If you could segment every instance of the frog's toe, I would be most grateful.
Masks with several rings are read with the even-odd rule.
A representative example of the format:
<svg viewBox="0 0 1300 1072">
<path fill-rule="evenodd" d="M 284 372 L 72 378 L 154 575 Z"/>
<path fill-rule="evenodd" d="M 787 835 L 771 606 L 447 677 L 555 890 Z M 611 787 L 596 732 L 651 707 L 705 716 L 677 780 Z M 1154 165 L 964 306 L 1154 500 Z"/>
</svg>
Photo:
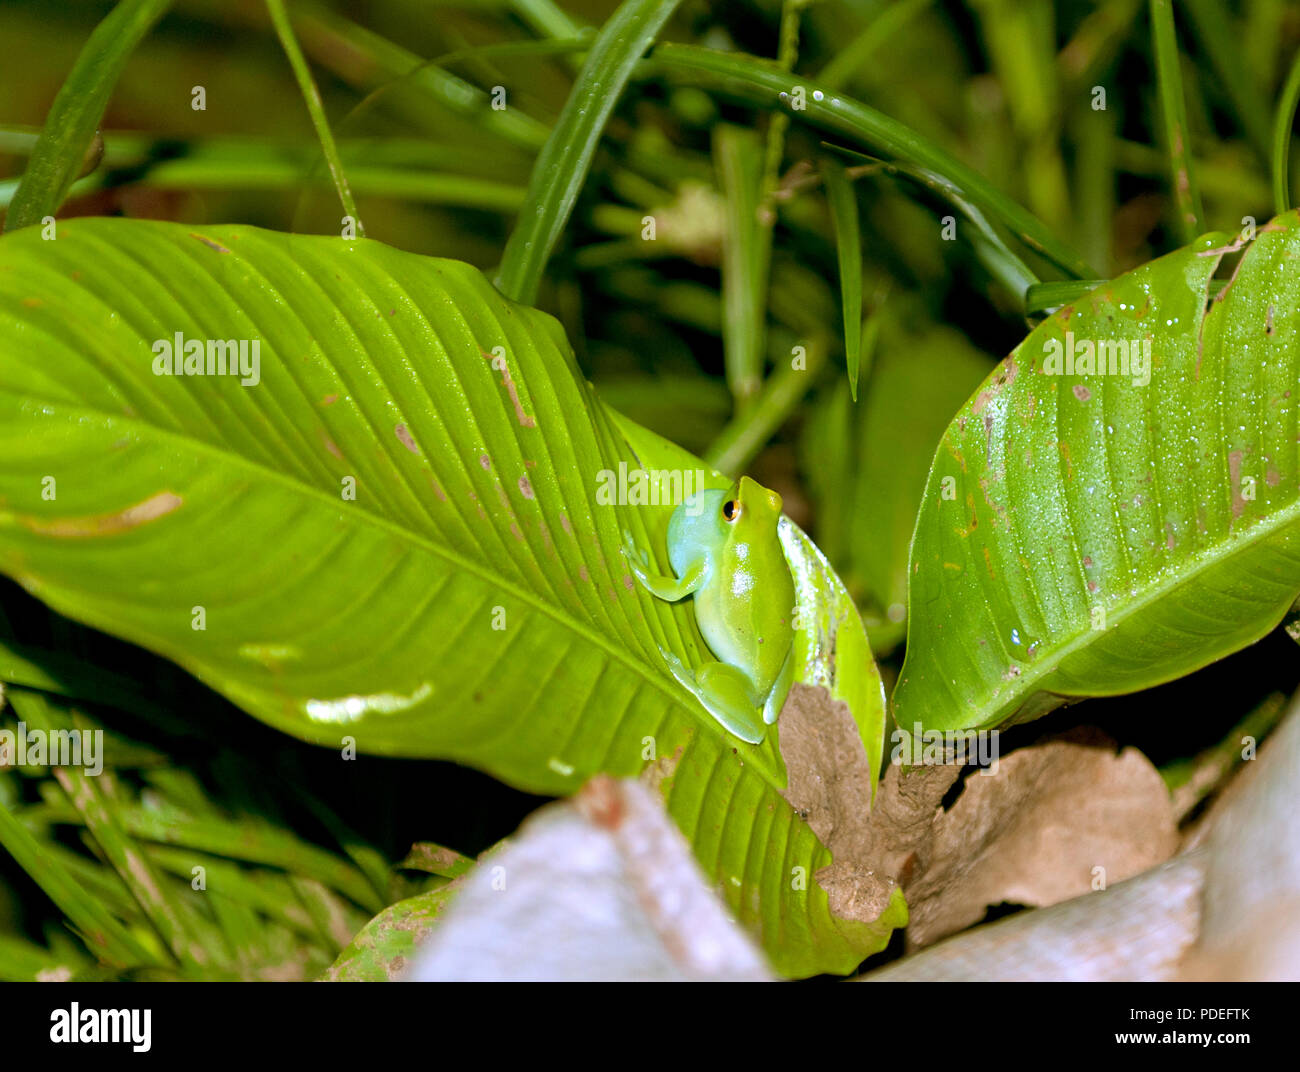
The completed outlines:
<svg viewBox="0 0 1300 1072">
<path fill-rule="evenodd" d="M 685 671 L 685 667 L 680 658 L 674 653 L 660 646 L 659 651 L 664 661 L 676 676 Z"/>
<path fill-rule="evenodd" d="M 638 546 L 630 531 L 625 528 L 622 532 L 623 545 L 622 550 L 623 554 L 634 562 L 638 562 L 644 565 L 648 563 L 648 554 Z"/>
</svg>

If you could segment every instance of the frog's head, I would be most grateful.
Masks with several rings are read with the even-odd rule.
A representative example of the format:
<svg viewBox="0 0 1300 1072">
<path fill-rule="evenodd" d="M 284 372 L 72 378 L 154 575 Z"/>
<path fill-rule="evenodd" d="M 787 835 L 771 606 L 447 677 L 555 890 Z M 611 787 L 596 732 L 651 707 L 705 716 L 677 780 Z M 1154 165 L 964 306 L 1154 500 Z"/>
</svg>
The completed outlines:
<svg viewBox="0 0 1300 1072">
<path fill-rule="evenodd" d="M 783 507 L 783 501 L 779 494 L 746 477 L 741 477 L 728 491 L 720 506 L 723 524 L 753 535 L 775 530 Z"/>
<path fill-rule="evenodd" d="M 727 490 L 710 489 L 697 493 L 676 509 L 668 525 L 668 542 L 670 562 L 679 575 L 701 556 L 709 557 L 725 547 L 742 544 L 754 547 L 777 546 L 777 526 L 783 505 L 780 495 L 743 476 Z"/>
</svg>

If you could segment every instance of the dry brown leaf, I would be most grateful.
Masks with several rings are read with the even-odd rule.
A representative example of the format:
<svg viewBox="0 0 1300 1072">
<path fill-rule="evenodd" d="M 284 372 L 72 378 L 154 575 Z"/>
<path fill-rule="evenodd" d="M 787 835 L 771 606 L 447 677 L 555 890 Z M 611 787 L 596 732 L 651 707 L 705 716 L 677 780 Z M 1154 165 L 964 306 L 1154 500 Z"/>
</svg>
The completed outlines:
<svg viewBox="0 0 1300 1072">
<path fill-rule="evenodd" d="M 842 918 L 873 922 L 886 910 L 896 881 L 870 862 L 873 837 L 870 764 L 858 728 L 846 703 L 833 699 L 827 689 L 795 683 L 782 711 L 779 743 L 789 782 L 783 795 L 831 853 L 833 862 L 816 873 L 815 879 L 827 894 L 832 913 Z"/>
<path fill-rule="evenodd" d="M 1142 753 L 1130 747 L 1117 754 L 1114 743 L 1096 731 L 1086 729 L 1015 751 L 1000 760 L 995 775 L 971 774 L 952 808 L 935 814 L 928 845 L 917 850 L 915 873 L 905 887 L 911 913 L 907 939 L 912 947 L 926 945 L 978 922 L 989 907 L 1007 903 L 1039 907 L 1052 905 L 1132 877 L 1168 859 L 1178 847 L 1178 834 L 1169 794 L 1159 774 Z"/>
</svg>

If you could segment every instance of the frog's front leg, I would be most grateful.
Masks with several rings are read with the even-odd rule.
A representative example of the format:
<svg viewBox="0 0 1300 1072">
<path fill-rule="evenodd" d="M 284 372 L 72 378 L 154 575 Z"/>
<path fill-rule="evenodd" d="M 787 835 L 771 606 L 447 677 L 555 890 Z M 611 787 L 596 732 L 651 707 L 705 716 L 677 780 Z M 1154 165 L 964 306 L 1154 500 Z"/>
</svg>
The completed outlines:
<svg viewBox="0 0 1300 1072">
<path fill-rule="evenodd" d="M 650 573 L 643 564 L 639 553 L 628 533 L 624 532 L 624 552 L 630 569 L 644 587 L 658 598 L 671 602 L 676 602 L 695 592 L 704 582 L 706 575 L 706 567 L 702 561 L 692 565 L 680 579 L 655 573 Z"/>
<path fill-rule="evenodd" d="M 675 655 L 660 649 L 675 679 L 692 694 L 726 730 L 747 743 L 760 745 L 766 734 L 766 727 L 761 718 L 749 678 L 737 668 L 717 661 L 706 663 L 694 674 Z"/>
</svg>

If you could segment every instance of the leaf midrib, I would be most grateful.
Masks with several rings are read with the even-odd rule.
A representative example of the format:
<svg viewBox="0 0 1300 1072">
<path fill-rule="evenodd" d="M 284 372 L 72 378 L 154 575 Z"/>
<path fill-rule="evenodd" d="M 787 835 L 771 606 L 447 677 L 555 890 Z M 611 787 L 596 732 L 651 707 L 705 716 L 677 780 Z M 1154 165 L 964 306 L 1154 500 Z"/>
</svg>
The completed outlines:
<svg viewBox="0 0 1300 1072">
<path fill-rule="evenodd" d="M 1234 536 L 1195 553 L 1186 560 L 1187 569 L 1173 569 L 1170 581 L 1141 589 L 1143 593 L 1113 615 L 1107 610 L 1108 619 L 1113 618 L 1117 627 L 1159 599 L 1184 586 L 1195 582 L 1207 566 L 1229 561 L 1258 542 L 1300 521 L 1300 496 L 1283 509 L 1262 519 L 1243 534 Z M 996 709 L 1000 711 L 1032 694 L 1030 687 L 1057 670 L 1072 654 L 1088 645 L 1084 642 L 1098 631 L 1088 628 L 1075 633 L 1072 638 L 1056 649 L 1059 654 L 1055 660 L 1042 659 L 1043 668 L 1024 672 L 1016 679 L 1020 683 Z M 1222 547 L 1235 543 L 1230 551 L 1219 557 Z M 991 690 L 986 694 L 989 700 L 995 700 L 996 694 Z M 1217 557 L 1219 562 L 1205 563 L 1203 559 Z"/>
<path fill-rule="evenodd" d="M 661 677 L 653 673 L 647 665 L 631 656 L 623 646 L 611 644 L 601 633 L 588 627 L 514 582 L 490 572 L 474 561 L 362 506 L 355 510 L 362 520 L 466 571 L 485 583 L 506 590 L 559 624 L 589 641 L 615 661 L 626 665 L 683 709 L 690 710 Z M 177 432 L 160 428 L 141 419 L 57 401 L 40 400 L 10 391 L 0 391 L 4 395 L 23 401 L 36 401 L 55 410 L 74 413 L 112 425 L 119 424 L 146 430 L 152 437 L 178 442 L 191 449 L 195 454 L 216 457 L 227 463 L 232 459 L 245 470 L 264 475 L 272 482 L 284 485 L 308 498 L 324 503 L 332 509 L 339 505 L 322 491 L 310 485 L 304 485 L 296 477 L 273 470 L 245 456 Z"/>
</svg>

